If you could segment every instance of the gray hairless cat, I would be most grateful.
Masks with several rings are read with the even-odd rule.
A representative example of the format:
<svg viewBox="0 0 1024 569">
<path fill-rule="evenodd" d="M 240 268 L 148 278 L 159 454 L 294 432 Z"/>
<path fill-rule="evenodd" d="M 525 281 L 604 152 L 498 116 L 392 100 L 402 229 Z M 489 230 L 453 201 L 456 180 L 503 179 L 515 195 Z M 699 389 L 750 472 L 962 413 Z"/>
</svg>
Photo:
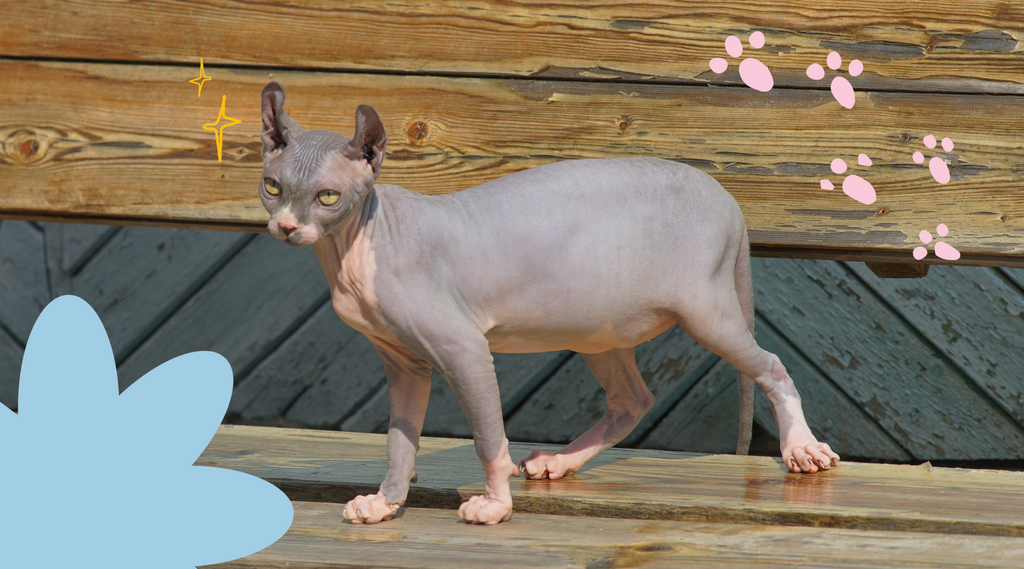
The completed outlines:
<svg viewBox="0 0 1024 569">
<path fill-rule="evenodd" d="M 391 417 L 387 444 L 388 470 L 379 492 L 349 501 L 344 516 L 355 523 L 376 523 L 391 518 L 407 497 L 428 400 L 432 367 L 445 377 L 467 416 L 486 475 L 485 493 L 462 504 L 458 514 L 468 522 L 492 524 L 511 518 L 510 476 L 557 479 L 578 471 L 589 459 L 623 439 L 653 405 L 653 398 L 636 367 L 633 348 L 677 324 L 688 334 L 740 370 L 741 430 L 738 453 L 745 453 L 750 442 L 752 380 L 764 389 L 778 422 L 782 457 L 791 471 L 812 473 L 838 465 L 839 456 L 813 436 L 805 421 L 796 387 L 778 358 L 755 344 L 748 240 L 742 215 L 736 201 L 712 177 L 685 165 L 653 158 L 565 161 L 516 173 L 454 194 L 425 196 L 392 185 L 376 184 L 387 143 L 382 121 L 373 109 L 363 104 L 356 109 L 356 132 L 352 139 L 324 130 L 305 131 L 284 112 L 284 87 L 273 81 L 262 92 L 264 172 L 259 195 L 270 214 L 269 233 L 293 246 L 312 245 L 329 285 L 335 312 L 350 326 L 366 335 L 383 360 L 389 386 Z M 557 454 L 535 451 L 517 466 L 510 458 L 491 352 L 539 352 L 569 349 L 580 353 L 607 394 L 607 410 L 600 422 Z"/>
</svg>

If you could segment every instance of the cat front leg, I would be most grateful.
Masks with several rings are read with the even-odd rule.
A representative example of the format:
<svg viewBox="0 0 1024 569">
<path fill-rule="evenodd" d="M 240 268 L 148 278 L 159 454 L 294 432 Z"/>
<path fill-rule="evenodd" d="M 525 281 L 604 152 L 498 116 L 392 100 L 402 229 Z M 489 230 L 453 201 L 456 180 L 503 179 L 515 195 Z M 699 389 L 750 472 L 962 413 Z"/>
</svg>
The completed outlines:
<svg viewBox="0 0 1024 569">
<path fill-rule="evenodd" d="M 470 523 L 491 525 L 510 520 L 512 512 L 512 498 L 509 481 L 510 476 L 519 476 L 519 469 L 511 459 L 504 430 L 500 396 L 491 353 L 486 338 L 475 329 L 456 334 L 437 334 L 438 343 L 429 347 L 427 351 L 435 361 L 435 366 L 448 382 L 468 419 L 473 435 L 475 448 L 484 469 L 486 478 L 484 495 L 474 496 L 460 506 L 459 517 Z"/>
<path fill-rule="evenodd" d="M 406 349 L 375 338 L 369 339 L 383 361 L 389 386 L 390 416 L 387 444 L 388 468 L 385 478 L 377 494 L 358 496 L 346 504 L 344 516 L 354 523 L 374 524 L 391 519 L 406 500 L 411 482 L 416 482 L 415 456 L 419 448 L 418 443 L 424 421 L 430 391 L 432 365 Z"/>
</svg>

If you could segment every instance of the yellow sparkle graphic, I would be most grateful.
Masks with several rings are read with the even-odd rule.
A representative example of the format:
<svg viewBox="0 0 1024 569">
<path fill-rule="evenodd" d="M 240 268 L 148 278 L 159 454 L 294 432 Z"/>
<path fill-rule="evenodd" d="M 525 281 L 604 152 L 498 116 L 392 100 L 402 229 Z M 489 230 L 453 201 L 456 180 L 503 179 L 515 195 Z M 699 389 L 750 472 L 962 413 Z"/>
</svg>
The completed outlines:
<svg viewBox="0 0 1024 569">
<path fill-rule="evenodd" d="M 211 123 L 207 123 L 203 125 L 203 129 L 215 132 L 219 163 L 222 159 L 223 129 L 240 123 L 240 120 L 229 117 L 225 114 L 226 95 L 222 95 L 222 102 L 217 120 Z M 228 121 L 218 127 L 221 120 Z"/>
<path fill-rule="evenodd" d="M 197 97 L 201 97 L 201 92 L 204 81 L 212 80 L 212 77 L 206 75 L 204 69 L 203 60 L 201 57 L 200 68 L 200 76 L 196 78 L 189 81 L 190 83 L 197 84 L 199 88 L 198 92 Z"/>
</svg>

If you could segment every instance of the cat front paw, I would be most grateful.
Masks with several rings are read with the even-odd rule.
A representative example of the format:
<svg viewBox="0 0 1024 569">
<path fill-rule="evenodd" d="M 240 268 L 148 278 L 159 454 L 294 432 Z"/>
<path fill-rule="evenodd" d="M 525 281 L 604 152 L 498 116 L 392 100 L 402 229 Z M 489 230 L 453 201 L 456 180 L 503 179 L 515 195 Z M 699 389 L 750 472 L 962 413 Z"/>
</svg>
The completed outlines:
<svg viewBox="0 0 1024 569">
<path fill-rule="evenodd" d="M 479 495 L 472 497 L 461 505 L 459 511 L 460 517 L 467 522 L 477 524 L 491 525 L 510 520 L 512 512 L 511 496 L 507 499 L 495 499 Z"/>
<path fill-rule="evenodd" d="M 347 503 L 344 512 L 344 517 L 354 524 L 373 524 L 392 519 L 400 507 L 400 504 L 388 504 L 383 494 L 379 492 L 374 495 L 366 495 L 358 496 Z"/>
<path fill-rule="evenodd" d="M 839 465 L 840 456 L 833 451 L 826 442 L 815 442 L 807 444 L 799 444 L 783 449 L 782 454 L 786 466 L 794 473 L 815 473 L 821 470 L 828 470 Z"/>
</svg>

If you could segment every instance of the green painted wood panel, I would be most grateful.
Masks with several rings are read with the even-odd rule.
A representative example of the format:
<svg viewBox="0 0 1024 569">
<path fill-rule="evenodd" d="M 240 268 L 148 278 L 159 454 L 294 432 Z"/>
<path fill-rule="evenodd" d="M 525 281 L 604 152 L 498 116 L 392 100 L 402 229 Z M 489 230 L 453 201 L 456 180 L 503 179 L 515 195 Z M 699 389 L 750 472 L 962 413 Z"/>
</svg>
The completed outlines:
<svg viewBox="0 0 1024 569">
<path fill-rule="evenodd" d="M 133 352 L 119 367 L 119 378 L 122 390 L 151 369 L 174 357 L 196 350 L 209 350 L 219 353 L 229 361 L 236 376 L 245 374 L 311 313 L 327 299 L 327 290 L 322 273 L 310 249 L 296 250 L 267 235 L 260 235 L 253 239 Z"/>
<path fill-rule="evenodd" d="M 20 345 L 24 346 L 36 318 L 51 298 L 47 276 L 44 236 L 34 225 L 23 221 L 7 221 L 0 225 L 0 323 Z"/>
<path fill-rule="evenodd" d="M 571 352 L 552 352 L 536 354 L 493 354 L 494 362 L 504 415 L 509 416 L 516 409 L 571 356 Z M 470 437 L 472 434 L 467 420 L 450 387 L 435 369 L 432 375 L 432 384 L 429 403 L 422 433 L 432 436 Z M 365 432 L 386 432 L 389 421 L 389 401 L 386 386 L 381 386 L 369 401 L 341 425 L 341 429 Z"/>
<path fill-rule="evenodd" d="M 127 227 L 117 232 L 107 244 L 89 260 L 71 280 L 70 292 L 88 301 L 104 323 L 118 362 L 122 362 L 134 348 L 166 320 L 250 240 L 252 236 L 230 232 L 194 231 L 171 229 Z M 206 322 L 194 322 L 197 328 L 205 327 Z"/>
<path fill-rule="evenodd" d="M 978 388 L 1019 424 L 1024 426 L 1024 297 L 1019 286 L 996 269 L 973 267 L 933 266 L 925 279 L 879 279 L 860 263 L 847 263 L 848 267 L 860 276 L 864 283 L 883 299 L 891 309 L 904 318 L 947 358 Z"/>
<path fill-rule="evenodd" d="M 510 440 L 566 443 L 585 432 L 603 417 L 606 409 L 605 394 L 581 357 L 577 355 L 571 359 L 539 389 L 506 421 L 506 434 Z M 633 444 L 698 380 L 717 358 L 675 326 L 667 332 L 636 348 L 638 368 L 656 399 L 654 407 L 623 444 Z"/>
<path fill-rule="evenodd" d="M 969 384 L 961 371 L 945 358 L 934 357 L 935 348 L 921 334 L 880 300 L 855 272 L 836 262 L 815 262 L 795 260 L 754 259 L 762 278 L 754 282 L 760 312 L 810 360 L 916 459 L 949 459 L 1024 458 L 1024 429 Z"/>
</svg>

